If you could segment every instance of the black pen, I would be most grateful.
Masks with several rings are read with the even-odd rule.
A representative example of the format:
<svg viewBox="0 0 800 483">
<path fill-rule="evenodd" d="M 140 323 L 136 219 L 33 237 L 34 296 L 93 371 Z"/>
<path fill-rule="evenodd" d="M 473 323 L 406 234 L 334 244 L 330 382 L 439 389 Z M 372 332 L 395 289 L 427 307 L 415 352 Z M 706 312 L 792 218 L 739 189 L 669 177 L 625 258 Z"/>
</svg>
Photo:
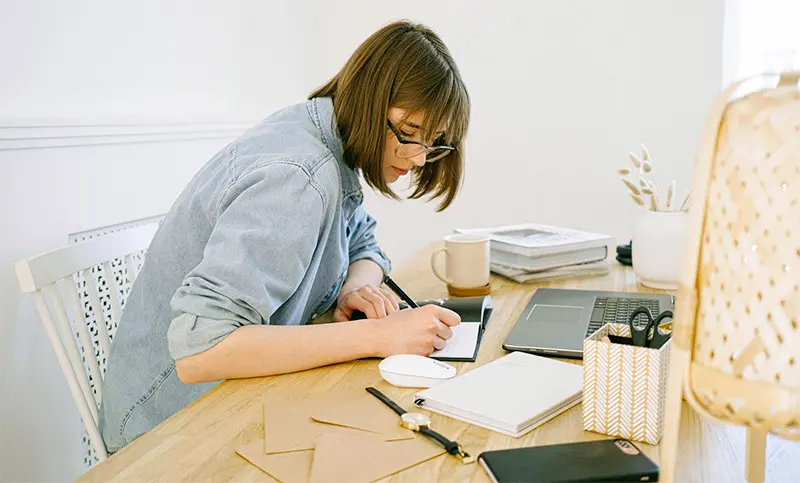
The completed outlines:
<svg viewBox="0 0 800 483">
<path fill-rule="evenodd" d="M 384 277 L 384 283 L 395 293 L 412 308 L 418 308 L 419 306 L 411 297 L 406 294 L 388 275 Z"/>
</svg>

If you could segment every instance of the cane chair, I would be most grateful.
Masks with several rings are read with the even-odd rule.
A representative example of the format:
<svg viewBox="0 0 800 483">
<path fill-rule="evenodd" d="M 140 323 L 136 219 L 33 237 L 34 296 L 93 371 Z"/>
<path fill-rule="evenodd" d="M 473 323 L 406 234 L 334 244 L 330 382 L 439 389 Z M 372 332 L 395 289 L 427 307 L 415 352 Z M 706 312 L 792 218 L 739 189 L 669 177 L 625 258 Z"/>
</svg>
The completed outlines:
<svg viewBox="0 0 800 483">
<path fill-rule="evenodd" d="M 766 440 L 767 434 L 800 441 L 800 258 L 800 72 L 755 77 L 747 82 L 773 82 L 753 92 L 741 93 L 748 83 L 734 83 L 716 99 L 708 114 L 694 170 L 688 235 L 681 284 L 678 294 L 667 393 L 664 439 L 661 446 L 662 481 L 674 481 L 682 397 L 703 418 L 747 427 L 746 478 L 750 483 L 764 481 Z"/>
</svg>

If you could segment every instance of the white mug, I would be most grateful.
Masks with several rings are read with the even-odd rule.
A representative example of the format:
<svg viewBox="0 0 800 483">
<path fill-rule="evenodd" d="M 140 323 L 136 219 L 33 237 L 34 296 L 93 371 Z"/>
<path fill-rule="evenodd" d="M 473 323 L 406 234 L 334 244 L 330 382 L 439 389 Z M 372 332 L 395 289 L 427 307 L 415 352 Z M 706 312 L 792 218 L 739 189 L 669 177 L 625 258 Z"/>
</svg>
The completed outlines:
<svg viewBox="0 0 800 483">
<path fill-rule="evenodd" d="M 444 237 L 445 247 L 437 250 L 431 255 L 431 267 L 434 275 L 448 285 L 458 288 L 478 288 L 486 286 L 489 282 L 490 268 L 490 241 L 488 236 L 471 234 L 451 234 Z M 445 276 L 437 268 L 437 261 L 441 253 L 445 253 Z"/>
</svg>

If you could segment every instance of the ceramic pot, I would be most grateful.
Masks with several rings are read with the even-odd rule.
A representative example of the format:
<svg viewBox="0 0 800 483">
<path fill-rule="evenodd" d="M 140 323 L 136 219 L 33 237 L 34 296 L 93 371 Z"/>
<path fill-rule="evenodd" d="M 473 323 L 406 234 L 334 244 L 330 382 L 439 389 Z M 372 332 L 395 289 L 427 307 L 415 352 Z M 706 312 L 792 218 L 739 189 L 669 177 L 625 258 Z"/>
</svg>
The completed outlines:
<svg viewBox="0 0 800 483">
<path fill-rule="evenodd" d="M 632 265 L 639 282 L 648 287 L 665 290 L 677 290 L 683 263 L 683 255 L 687 230 L 688 216 L 687 212 L 662 212 L 646 211 L 636 222 L 633 233 Z"/>
</svg>

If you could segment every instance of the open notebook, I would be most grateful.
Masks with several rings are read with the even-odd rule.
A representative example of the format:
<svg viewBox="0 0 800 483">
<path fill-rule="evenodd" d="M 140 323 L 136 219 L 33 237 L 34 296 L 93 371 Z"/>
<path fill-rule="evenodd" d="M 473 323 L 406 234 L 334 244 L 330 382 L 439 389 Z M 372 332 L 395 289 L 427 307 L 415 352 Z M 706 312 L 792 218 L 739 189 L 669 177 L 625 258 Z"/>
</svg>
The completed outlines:
<svg viewBox="0 0 800 483">
<path fill-rule="evenodd" d="M 472 362 L 476 360 L 483 333 L 493 310 L 490 306 L 491 299 L 489 295 L 483 296 L 446 299 L 439 299 L 416 301 L 420 306 L 432 304 L 436 304 L 449 309 L 459 314 L 461 318 L 461 323 L 453 329 L 453 336 L 448 342 L 444 349 L 433 352 L 430 357 L 438 360 Z M 403 303 L 400 308 L 408 308 Z"/>
</svg>

